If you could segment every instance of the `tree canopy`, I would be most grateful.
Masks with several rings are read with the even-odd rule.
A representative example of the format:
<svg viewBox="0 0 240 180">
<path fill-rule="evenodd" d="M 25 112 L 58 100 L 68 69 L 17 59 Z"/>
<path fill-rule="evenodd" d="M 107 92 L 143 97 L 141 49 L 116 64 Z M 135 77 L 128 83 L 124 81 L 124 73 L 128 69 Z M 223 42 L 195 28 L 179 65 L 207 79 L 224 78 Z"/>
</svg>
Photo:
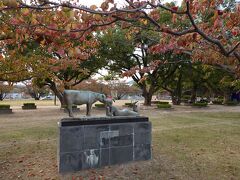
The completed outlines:
<svg viewBox="0 0 240 180">
<path fill-rule="evenodd" d="M 120 71 L 126 76 L 132 76 L 142 86 L 149 86 L 153 75 L 160 76 L 162 72 L 156 72 L 162 68 L 175 63 L 175 67 L 189 56 L 194 63 L 200 61 L 208 65 L 213 65 L 236 77 L 240 75 L 240 4 L 232 0 L 214 0 L 210 1 L 184 0 L 179 7 L 174 3 L 163 3 L 157 0 L 125 0 L 125 6 L 120 6 L 112 0 L 105 0 L 100 6 L 94 5 L 87 7 L 76 1 L 30 0 L 2 0 L 0 4 L 0 68 L 0 81 L 6 80 L 14 82 L 32 78 L 38 78 L 46 80 L 52 85 L 61 80 L 66 88 L 70 87 L 96 71 L 91 60 L 99 59 L 96 54 L 106 46 L 102 46 L 96 37 L 97 33 L 103 34 L 108 33 L 109 38 L 116 39 L 115 44 L 109 40 L 105 39 L 112 49 L 105 49 L 109 61 L 111 55 L 115 60 L 110 69 Z M 162 66 L 162 61 L 158 61 L 160 56 L 168 56 L 168 52 L 173 59 L 183 59 L 179 61 L 170 61 L 170 64 Z M 137 48 L 141 49 L 143 55 L 139 58 L 134 52 Z M 105 62 L 93 64 L 100 68 Z M 179 68 L 174 73 L 182 74 Z M 118 34 L 108 29 L 113 28 Z M 118 45 L 124 42 L 124 47 Z M 168 78 L 163 84 L 167 85 Z M 138 76 L 133 73 L 138 71 Z M 125 39 L 128 43 L 121 41 Z M 112 38 L 110 33 L 114 34 Z"/>
</svg>

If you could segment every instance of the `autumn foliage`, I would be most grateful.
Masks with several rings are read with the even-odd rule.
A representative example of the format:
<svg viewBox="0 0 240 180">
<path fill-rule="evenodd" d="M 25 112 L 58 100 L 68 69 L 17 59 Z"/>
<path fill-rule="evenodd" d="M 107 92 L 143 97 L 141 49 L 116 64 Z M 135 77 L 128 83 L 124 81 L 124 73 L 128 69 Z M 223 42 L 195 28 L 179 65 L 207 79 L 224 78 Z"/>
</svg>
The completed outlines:
<svg viewBox="0 0 240 180">
<path fill-rule="evenodd" d="M 159 32 L 160 42 L 150 49 L 153 53 L 163 53 L 169 50 L 179 53 L 183 52 L 192 55 L 193 60 L 201 61 L 208 64 L 219 65 L 235 74 L 239 74 L 240 48 L 240 9 L 238 4 L 231 0 L 219 0 L 207 1 L 187 0 L 183 1 L 181 6 L 177 6 L 173 3 L 169 3 L 163 4 L 158 1 L 126 0 L 124 7 L 121 7 L 112 0 L 105 0 L 99 7 L 95 5 L 88 7 L 82 5 L 74 1 L 65 2 L 44 0 L 27 2 L 12 0 L 9 1 L 5 0 L 0 3 L 1 19 L 1 23 L 0 44 L 2 53 L 0 59 L 3 65 L 8 64 L 9 59 L 14 59 L 14 63 L 11 65 L 12 69 L 5 68 L 7 72 L 1 72 L 3 79 L 7 79 L 6 74 L 12 74 L 22 72 L 27 73 L 29 68 L 16 58 L 28 47 L 28 42 L 37 42 L 44 53 L 46 53 L 43 58 L 34 57 L 35 52 L 27 59 L 33 60 L 32 64 L 38 61 L 48 67 L 41 67 L 49 71 L 56 71 L 70 66 L 74 67 L 96 53 L 98 44 L 94 37 L 94 31 L 103 31 L 109 27 L 113 27 L 115 23 L 121 23 L 121 28 L 137 27 L 154 31 Z M 58 58 L 53 57 L 54 54 Z"/>
</svg>

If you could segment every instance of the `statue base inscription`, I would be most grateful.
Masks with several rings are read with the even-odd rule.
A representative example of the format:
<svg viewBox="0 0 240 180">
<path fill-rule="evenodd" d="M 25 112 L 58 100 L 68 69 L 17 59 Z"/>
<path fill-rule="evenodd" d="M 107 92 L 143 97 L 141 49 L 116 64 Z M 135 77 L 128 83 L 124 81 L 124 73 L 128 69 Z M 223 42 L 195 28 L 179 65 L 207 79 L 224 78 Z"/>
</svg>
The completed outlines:
<svg viewBox="0 0 240 180">
<path fill-rule="evenodd" d="M 58 159 L 58 169 L 60 173 L 79 171 L 83 169 L 96 168 L 117 164 L 121 164 L 133 161 L 144 160 L 150 160 L 152 155 L 151 148 L 151 124 L 147 117 L 137 116 L 139 117 L 125 117 L 119 116 L 117 117 L 94 117 L 70 118 L 62 119 L 59 123 L 59 136 Z"/>
</svg>

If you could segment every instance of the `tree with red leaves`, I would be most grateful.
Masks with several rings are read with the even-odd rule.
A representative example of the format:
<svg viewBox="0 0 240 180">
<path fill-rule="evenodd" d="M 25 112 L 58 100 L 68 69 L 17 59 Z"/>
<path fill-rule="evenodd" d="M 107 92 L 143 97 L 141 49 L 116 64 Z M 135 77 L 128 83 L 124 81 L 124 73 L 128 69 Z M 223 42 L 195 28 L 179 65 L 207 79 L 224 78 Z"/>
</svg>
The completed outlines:
<svg viewBox="0 0 240 180">
<path fill-rule="evenodd" d="M 99 8 L 95 5 L 87 7 L 77 3 L 75 1 L 63 2 L 47 0 L 24 2 L 20 0 L 12 0 L 10 1 L 4 1 L 0 3 L 1 21 L 0 25 L 1 29 L 0 38 L 1 54 L 8 54 L 0 57 L 0 62 L 5 65 L 8 57 L 16 56 L 16 51 L 10 48 L 13 44 L 17 45 L 19 51 L 24 51 L 26 41 L 32 40 L 40 42 L 41 46 L 47 50 L 54 51 L 61 55 L 63 64 L 69 64 L 67 54 L 73 59 L 82 60 L 88 58 L 95 51 L 85 52 L 86 46 L 91 48 L 96 46 L 95 42 L 87 43 L 89 34 L 98 30 L 102 31 L 118 22 L 121 22 L 121 28 L 127 28 L 132 26 L 157 32 L 161 32 L 164 40 L 151 49 L 156 53 L 174 48 L 177 51 L 186 53 L 192 56 L 194 60 L 201 61 L 208 64 L 216 65 L 233 74 L 239 75 L 240 69 L 240 18 L 240 12 L 239 5 L 232 0 L 217 0 L 209 1 L 185 0 L 179 8 L 173 3 L 164 4 L 159 1 L 153 0 L 149 1 L 137 0 L 125 0 L 126 6 L 122 7 L 118 7 L 113 0 L 105 0 Z M 25 72 L 26 69 L 19 68 L 12 62 L 12 69 L 16 70 L 16 73 Z M 171 17 L 172 22 L 164 21 L 165 16 Z M 1 74 L 6 75 L 12 74 L 11 70 Z M 78 44 L 77 42 L 83 42 L 84 46 Z M 166 12 L 164 16 L 161 12 Z"/>
</svg>

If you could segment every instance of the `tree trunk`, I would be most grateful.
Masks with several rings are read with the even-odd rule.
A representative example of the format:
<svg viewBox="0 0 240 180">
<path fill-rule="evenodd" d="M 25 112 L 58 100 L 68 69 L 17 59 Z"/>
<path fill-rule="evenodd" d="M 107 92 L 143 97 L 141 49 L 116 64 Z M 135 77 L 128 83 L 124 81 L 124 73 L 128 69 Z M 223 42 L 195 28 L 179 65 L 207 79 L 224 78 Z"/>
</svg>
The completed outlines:
<svg viewBox="0 0 240 180">
<path fill-rule="evenodd" d="M 177 104 L 177 96 L 176 98 L 174 94 L 171 94 L 172 104 L 175 105 Z"/>
<path fill-rule="evenodd" d="M 151 102 L 153 94 L 152 94 L 148 92 L 147 92 L 143 94 L 144 100 L 144 105 L 147 106 L 151 106 Z"/>
<path fill-rule="evenodd" d="M 197 94 L 197 85 L 194 85 L 191 91 L 191 97 L 190 101 L 191 103 L 195 103 Z"/>
<path fill-rule="evenodd" d="M 148 90 L 147 85 L 145 81 L 143 83 L 139 83 L 139 79 L 137 79 L 133 76 L 132 75 L 133 80 L 138 84 L 142 91 L 142 95 L 144 98 L 144 105 L 147 106 L 151 106 L 151 102 L 153 94 L 157 91 L 156 85 L 153 81 L 153 83 L 148 86 L 150 86 Z"/>
<path fill-rule="evenodd" d="M 224 102 L 223 100 L 224 105 L 227 101 L 230 101 L 230 91 L 224 91 Z"/>
<path fill-rule="evenodd" d="M 173 91 L 172 96 L 172 101 L 173 105 L 180 105 L 181 103 L 182 89 L 182 74 L 180 74 L 179 77 L 177 84 L 177 86 L 175 90 Z"/>
<path fill-rule="evenodd" d="M 143 89 L 144 104 L 146 106 L 151 106 L 151 103 L 152 97 L 154 93 L 153 89 L 155 88 L 151 87 L 150 87 L 148 91 L 146 86 L 144 86 Z"/>
<path fill-rule="evenodd" d="M 181 103 L 181 95 L 179 98 L 179 95 L 171 94 L 172 100 L 172 104 L 175 105 L 180 105 Z"/>
<path fill-rule="evenodd" d="M 7 94 L 2 91 L 0 93 L 0 101 L 3 101 Z"/>
</svg>

